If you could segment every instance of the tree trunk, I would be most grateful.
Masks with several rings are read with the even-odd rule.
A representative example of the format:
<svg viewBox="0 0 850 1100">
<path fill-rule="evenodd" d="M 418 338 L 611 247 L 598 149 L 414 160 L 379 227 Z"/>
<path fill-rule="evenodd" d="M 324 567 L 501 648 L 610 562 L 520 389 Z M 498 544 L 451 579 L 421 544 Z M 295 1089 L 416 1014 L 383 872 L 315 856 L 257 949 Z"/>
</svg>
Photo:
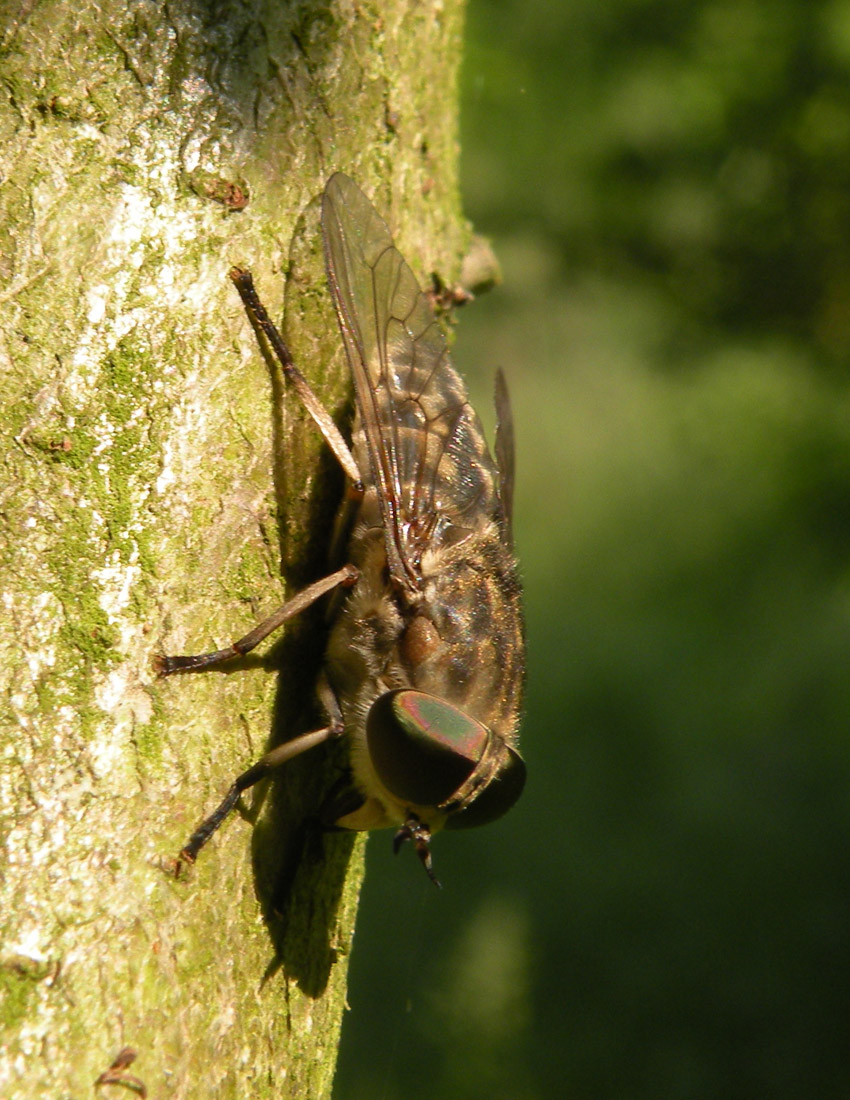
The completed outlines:
<svg viewBox="0 0 850 1100">
<path fill-rule="evenodd" d="M 3 649 L 0 1094 L 5 1097 L 86 1096 L 123 1046 L 137 1052 L 132 1066 L 114 1068 L 103 1093 L 122 1096 L 137 1076 L 151 1097 L 325 1097 L 330 1094 L 363 858 L 361 838 L 317 830 L 309 819 L 344 762 L 322 748 L 292 763 L 212 840 L 187 878 L 175 880 L 163 868 L 238 773 L 280 738 L 303 731 L 314 717 L 310 686 L 323 650 L 322 614 L 307 616 L 278 643 L 226 670 L 157 682 L 153 655 L 207 650 L 226 643 L 327 567 L 324 555 L 340 476 L 293 396 L 261 357 L 226 271 L 233 263 L 248 266 L 274 315 L 286 301 L 286 330 L 299 364 L 331 411 L 343 417 L 350 403 L 348 376 L 325 289 L 315 199 L 332 170 L 345 169 L 372 195 L 418 274 L 456 275 L 467 238 L 458 201 L 456 101 L 462 2 L 361 4 L 188 3 L 75 5 L 24 0 L 5 6 L 0 74 L 6 95 L 0 113 L 0 303 L 5 479 L 0 491 Z"/>
</svg>

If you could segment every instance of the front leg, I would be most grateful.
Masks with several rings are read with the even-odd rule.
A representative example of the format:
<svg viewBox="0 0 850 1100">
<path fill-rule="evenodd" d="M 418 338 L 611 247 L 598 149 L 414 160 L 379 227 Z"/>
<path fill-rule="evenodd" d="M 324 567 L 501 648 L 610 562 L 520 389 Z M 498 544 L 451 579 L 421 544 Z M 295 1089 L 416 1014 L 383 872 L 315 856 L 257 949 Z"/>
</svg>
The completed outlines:
<svg viewBox="0 0 850 1100">
<path fill-rule="evenodd" d="M 343 731 L 342 725 L 332 721 L 328 726 L 301 735 L 284 743 L 271 751 L 236 778 L 221 803 L 197 828 L 181 850 L 174 873 L 178 875 L 182 863 L 194 863 L 201 849 L 218 829 L 235 806 L 243 792 L 249 789 L 274 770 L 298 755 L 330 739 L 340 736 Z"/>
<path fill-rule="evenodd" d="M 341 736 L 344 732 L 344 723 L 338 701 L 324 674 L 321 674 L 317 690 L 318 698 L 328 718 L 327 726 L 302 734 L 274 748 L 235 779 L 219 806 L 203 820 L 183 847 L 175 864 L 174 872 L 177 876 L 183 863 L 194 863 L 201 849 L 218 829 L 236 805 L 242 793 L 266 777 L 273 771 L 297 756 L 327 741 Z"/>
</svg>

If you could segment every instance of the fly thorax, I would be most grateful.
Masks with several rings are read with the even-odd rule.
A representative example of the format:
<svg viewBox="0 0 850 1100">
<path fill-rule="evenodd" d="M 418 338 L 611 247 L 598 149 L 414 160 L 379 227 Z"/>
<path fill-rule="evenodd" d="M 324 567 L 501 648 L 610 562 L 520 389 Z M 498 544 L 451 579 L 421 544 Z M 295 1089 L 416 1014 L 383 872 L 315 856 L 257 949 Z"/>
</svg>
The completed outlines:
<svg viewBox="0 0 850 1100">
<path fill-rule="evenodd" d="M 443 650 L 443 644 L 435 625 L 424 615 L 416 615 L 408 624 L 401 637 L 399 644 L 399 655 L 402 662 L 412 674 L 426 662 L 436 657 Z"/>
</svg>

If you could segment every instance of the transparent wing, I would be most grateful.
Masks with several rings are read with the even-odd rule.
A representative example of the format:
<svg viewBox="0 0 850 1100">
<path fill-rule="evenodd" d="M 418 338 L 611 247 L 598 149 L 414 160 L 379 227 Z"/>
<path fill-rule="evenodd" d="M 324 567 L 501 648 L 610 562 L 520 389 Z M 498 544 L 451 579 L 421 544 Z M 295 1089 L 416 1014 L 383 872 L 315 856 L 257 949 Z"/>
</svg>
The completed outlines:
<svg viewBox="0 0 850 1100">
<path fill-rule="evenodd" d="M 500 476 L 489 453 L 478 417 L 470 405 L 462 380 L 450 364 L 447 345 L 429 302 L 404 259 L 393 244 L 389 230 L 368 199 L 348 176 L 337 174 L 330 178 L 323 197 L 322 222 L 328 277 L 354 381 L 357 404 L 368 447 L 372 475 L 379 494 L 386 532 L 389 569 L 395 580 L 409 590 L 419 587 L 421 557 L 425 550 L 457 543 L 491 519 L 496 519 L 505 531 L 506 518 L 500 497 Z"/>
</svg>

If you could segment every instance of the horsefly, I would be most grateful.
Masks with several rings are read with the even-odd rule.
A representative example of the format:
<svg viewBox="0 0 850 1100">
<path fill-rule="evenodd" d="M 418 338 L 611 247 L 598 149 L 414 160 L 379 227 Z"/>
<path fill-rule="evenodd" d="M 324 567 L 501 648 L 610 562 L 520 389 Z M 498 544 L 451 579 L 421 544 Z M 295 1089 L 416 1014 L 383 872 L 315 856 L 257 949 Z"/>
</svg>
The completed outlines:
<svg viewBox="0 0 850 1100">
<path fill-rule="evenodd" d="M 161 676 L 199 669 L 242 655 L 314 602 L 334 592 L 336 605 L 317 691 L 326 724 L 282 743 L 237 778 L 220 805 L 194 832 L 180 853 L 180 861 L 192 862 L 246 790 L 292 757 L 333 738 L 347 739 L 351 789 L 319 813 L 326 824 L 356 830 L 395 827 L 394 851 L 409 839 L 434 883 L 429 842 L 438 829 L 482 825 L 504 814 L 521 795 L 526 767 L 516 748 L 524 677 L 524 639 L 520 587 L 512 546 L 514 443 L 509 397 L 501 371 L 496 376 L 497 423 L 494 462 L 431 305 L 375 208 L 352 180 L 338 172 L 325 185 L 321 218 L 327 276 L 354 385 L 356 408 L 350 447 L 297 368 L 257 295 L 249 272 L 236 268 L 229 272 L 255 328 L 264 334 L 290 382 L 350 480 L 349 504 L 356 512 L 344 558 L 332 564 L 333 571 L 292 598 L 249 633 L 223 650 L 200 655 L 159 657 Z"/>
</svg>

